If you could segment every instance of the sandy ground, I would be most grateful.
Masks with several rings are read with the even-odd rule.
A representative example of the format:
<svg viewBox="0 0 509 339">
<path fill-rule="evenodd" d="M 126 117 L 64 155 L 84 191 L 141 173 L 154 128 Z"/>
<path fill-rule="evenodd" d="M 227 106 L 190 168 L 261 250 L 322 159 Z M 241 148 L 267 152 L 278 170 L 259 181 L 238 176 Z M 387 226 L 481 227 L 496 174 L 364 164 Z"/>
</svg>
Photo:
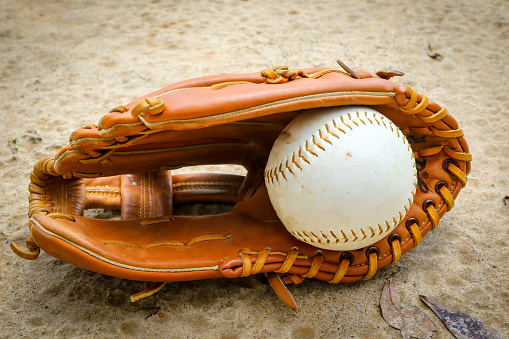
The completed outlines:
<svg viewBox="0 0 509 339">
<path fill-rule="evenodd" d="M 384 282 L 392 275 L 405 303 L 419 305 L 440 328 L 433 338 L 452 338 L 446 329 L 418 298 L 420 293 L 476 317 L 509 337 L 509 272 L 507 268 L 509 236 L 509 204 L 504 206 L 503 197 L 509 194 L 509 136 L 508 62 L 509 6 L 505 0 L 439 1 L 272 1 L 96 1 L 56 1 L 0 0 L 0 190 L 3 202 L 0 206 L 0 337 L 72 337 L 89 337 L 336 338 L 396 338 L 400 335 L 383 320 L 377 303 Z M 110 109 L 175 81 L 211 74 L 251 72 L 283 64 L 296 68 L 316 66 L 336 67 L 335 60 L 340 58 L 353 68 L 374 71 L 384 68 L 401 70 L 407 74 L 398 81 L 412 86 L 449 109 L 464 131 L 474 158 L 468 186 L 461 192 L 454 209 L 443 218 L 439 227 L 397 263 L 381 270 L 369 281 L 340 286 L 310 280 L 289 288 L 301 308 L 295 315 L 274 294 L 263 276 L 232 280 L 222 279 L 171 284 L 154 296 L 132 304 L 127 297 L 148 287 L 147 283 L 112 278 L 83 270 L 57 260 L 44 253 L 35 262 L 24 261 L 9 251 L 10 240 L 21 244 L 27 235 L 28 182 L 31 169 L 38 159 L 52 155 L 67 142 L 70 132 L 82 125 L 95 122 Z M 428 57 L 428 43 L 444 57 L 441 62 Z M 15 155 L 8 143 L 16 138 L 20 146 Z M 159 306 L 159 313 L 147 318 Z"/>
</svg>

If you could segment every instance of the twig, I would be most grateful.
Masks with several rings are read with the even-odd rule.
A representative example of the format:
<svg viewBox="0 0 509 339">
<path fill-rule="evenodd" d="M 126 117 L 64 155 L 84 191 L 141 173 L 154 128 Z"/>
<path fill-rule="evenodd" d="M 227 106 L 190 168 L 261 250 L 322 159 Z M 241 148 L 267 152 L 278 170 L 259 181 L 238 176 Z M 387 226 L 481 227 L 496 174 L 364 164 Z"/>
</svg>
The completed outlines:
<svg viewBox="0 0 509 339">
<path fill-rule="evenodd" d="M 441 54 L 434 52 L 429 42 L 428 44 L 428 50 L 429 48 L 428 56 L 435 60 L 439 61 L 443 60 L 443 56 Z"/>
<path fill-rule="evenodd" d="M 153 310 L 144 318 L 145 320 L 155 315 L 160 311 L 161 307 L 162 306 L 157 306 L 159 307 L 142 307 L 137 309 L 134 313 L 135 313 L 141 310 Z"/>
</svg>

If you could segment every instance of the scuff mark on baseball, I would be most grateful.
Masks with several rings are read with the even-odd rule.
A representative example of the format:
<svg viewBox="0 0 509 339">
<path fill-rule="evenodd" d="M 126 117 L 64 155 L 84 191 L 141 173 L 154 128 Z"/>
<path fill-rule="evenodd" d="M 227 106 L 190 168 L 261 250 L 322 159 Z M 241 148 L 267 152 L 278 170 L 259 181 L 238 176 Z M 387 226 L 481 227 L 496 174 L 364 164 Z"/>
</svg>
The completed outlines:
<svg viewBox="0 0 509 339">
<path fill-rule="evenodd" d="M 415 162 L 410 144 L 396 125 L 382 114 L 368 107 L 354 106 L 311 109 L 296 118 L 283 130 L 273 145 L 265 171 L 265 181 L 271 202 L 282 222 L 291 234 L 300 240 L 320 248 L 340 251 L 360 249 L 379 241 L 392 231 L 405 216 L 413 201 L 417 185 L 417 174 Z"/>
</svg>

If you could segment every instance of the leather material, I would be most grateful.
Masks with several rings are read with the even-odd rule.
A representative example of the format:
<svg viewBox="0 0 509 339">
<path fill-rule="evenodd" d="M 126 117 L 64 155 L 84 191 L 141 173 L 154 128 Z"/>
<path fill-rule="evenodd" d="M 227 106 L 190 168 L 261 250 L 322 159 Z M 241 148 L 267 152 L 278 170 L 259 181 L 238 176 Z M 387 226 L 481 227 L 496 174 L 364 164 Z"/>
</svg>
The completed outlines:
<svg viewBox="0 0 509 339">
<path fill-rule="evenodd" d="M 48 253 L 62 260 L 89 270 L 128 279 L 164 282 L 225 277 L 232 278 L 273 271 L 279 278 L 270 278 L 278 287 L 278 281 L 297 283 L 311 277 L 332 282 L 351 282 L 371 277 L 376 270 L 394 262 L 419 243 L 421 238 L 437 226 L 439 220 L 450 208 L 466 181 L 471 159 L 466 141 L 454 118 L 444 108 L 408 87 L 364 71 L 351 75 L 341 71 L 315 68 L 298 71 L 283 83 L 267 84 L 259 73 L 205 77 L 174 84 L 140 98 L 125 106 L 119 106 L 103 117 L 98 125 L 90 125 L 73 132 L 68 145 L 51 158 L 42 159 L 35 166 L 30 187 L 30 231 L 35 243 Z M 291 120 L 309 108 L 343 105 L 364 105 L 378 111 L 394 122 L 406 136 L 412 146 L 418 171 L 418 189 L 408 213 L 389 236 L 365 248 L 347 252 L 323 250 L 297 240 L 286 231 L 271 206 L 264 184 L 264 169 L 274 140 Z M 196 202 L 235 204 L 231 212 L 217 215 L 193 216 L 173 216 L 173 205 Z M 172 175 L 170 170 L 187 166 L 211 164 L 236 164 L 246 167 L 247 175 L 203 174 Z M 82 217 L 88 207 L 120 210 L 121 220 L 100 220 Z M 265 74 L 277 74 L 276 69 Z"/>
<path fill-rule="evenodd" d="M 171 172 L 162 170 L 156 172 L 121 175 L 121 187 L 123 194 L 121 196 L 121 219 L 154 218 L 173 214 L 172 191 Z"/>
</svg>

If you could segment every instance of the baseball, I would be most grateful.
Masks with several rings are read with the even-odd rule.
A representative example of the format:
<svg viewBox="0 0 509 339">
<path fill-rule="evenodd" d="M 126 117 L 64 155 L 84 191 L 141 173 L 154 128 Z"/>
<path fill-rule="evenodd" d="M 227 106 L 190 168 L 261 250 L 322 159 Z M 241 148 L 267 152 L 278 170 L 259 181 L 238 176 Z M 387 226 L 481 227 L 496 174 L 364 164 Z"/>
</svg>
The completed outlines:
<svg viewBox="0 0 509 339">
<path fill-rule="evenodd" d="M 300 240 L 320 248 L 341 251 L 359 249 L 373 244 L 382 239 L 394 229 L 405 216 L 413 201 L 417 185 L 417 172 L 412 150 L 406 138 L 396 125 L 382 114 L 368 107 L 353 106 L 312 109 L 298 116 L 283 130 L 276 140 L 270 153 L 265 171 L 265 181 L 271 202 L 280 220 L 291 234 Z"/>
</svg>

